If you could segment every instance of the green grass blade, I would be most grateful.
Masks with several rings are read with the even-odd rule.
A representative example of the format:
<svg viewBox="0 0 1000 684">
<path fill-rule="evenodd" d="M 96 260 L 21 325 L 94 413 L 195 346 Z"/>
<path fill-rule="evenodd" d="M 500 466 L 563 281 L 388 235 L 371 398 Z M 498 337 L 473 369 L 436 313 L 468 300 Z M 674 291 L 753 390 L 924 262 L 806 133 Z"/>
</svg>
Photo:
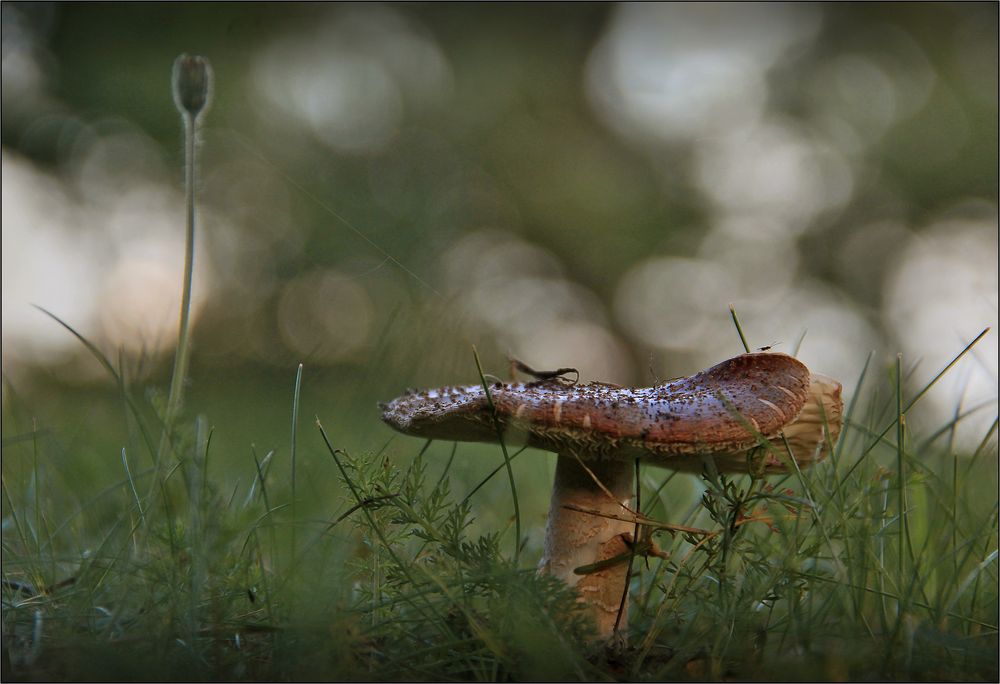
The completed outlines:
<svg viewBox="0 0 1000 684">
<path fill-rule="evenodd" d="M 125 448 L 122 448 L 121 453 L 121 459 L 132 495 L 141 520 L 144 526 L 146 523 L 145 514 L 131 473 L 129 467 Z"/>
<path fill-rule="evenodd" d="M 297 466 L 297 431 L 303 370 L 303 364 L 299 363 L 297 368 L 294 387 L 292 408 L 290 458 L 291 466 L 291 516 L 292 520 L 291 537 L 291 558 L 296 558 L 297 543 L 296 534 L 297 524 L 296 506 L 297 500 L 296 474 Z"/>
<path fill-rule="evenodd" d="M 474 345 L 472 348 L 478 372 L 491 414 L 494 426 L 504 459 L 504 464 L 506 468 L 513 502 L 516 543 L 515 541 L 514 559 L 515 567 L 519 562 L 521 543 L 521 523 L 519 503 L 515 482 L 511 466 L 511 460 L 504 440 L 502 427 L 499 421 L 477 350 Z"/>
<path fill-rule="evenodd" d="M 730 302 L 729 307 L 730 315 L 738 333 L 740 340 L 744 348 L 745 352 L 750 353 L 750 348 L 736 312 L 734 305 Z"/>
</svg>

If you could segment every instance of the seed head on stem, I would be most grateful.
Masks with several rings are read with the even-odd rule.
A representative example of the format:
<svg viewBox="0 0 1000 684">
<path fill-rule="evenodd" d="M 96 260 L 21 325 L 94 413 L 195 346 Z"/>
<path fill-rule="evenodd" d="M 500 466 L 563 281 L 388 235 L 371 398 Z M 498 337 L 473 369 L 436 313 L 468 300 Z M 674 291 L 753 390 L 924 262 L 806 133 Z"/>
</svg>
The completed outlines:
<svg viewBox="0 0 1000 684">
<path fill-rule="evenodd" d="M 213 74 L 211 66 L 205 57 L 194 55 L 182 54 L 174 61 L 172 83 L 173 97 L 176 105 L 181 114 L 195 118 L 207 107 L 211 99 L 213 83 Z"/>
<path fill-rule="evenodd" d="M 157 474 L 160 469 L 170 438 L 170 434 L 183 402 L 184 385 L 188 367 L 190 334 L 189 327 L 194 260 L 195 222 L 195 212 L 196 126 L 199 116 L 203 114 L 211 98 L 212 84 L 212 70 L 207 58 L 182 54 L 174 62 L 172 76 L 172 89 L 174 100 L 184 123 L 186 229 L 185 234 L 185 257 L 178 341 L 164 420 L 164 432 L 157 458 Z"/>
</svg>

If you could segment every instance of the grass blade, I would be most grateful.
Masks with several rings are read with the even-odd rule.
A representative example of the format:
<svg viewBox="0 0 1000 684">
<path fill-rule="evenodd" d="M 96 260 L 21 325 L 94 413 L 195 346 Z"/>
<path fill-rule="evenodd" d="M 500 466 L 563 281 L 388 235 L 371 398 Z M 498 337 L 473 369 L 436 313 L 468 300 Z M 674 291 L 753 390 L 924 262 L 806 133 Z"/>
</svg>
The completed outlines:
<svg viewBox="0 0 1000 684">
<path fill-rule="evenodd" d="M 746 353 L 750 353 L 750 347 L 745 336 L 737 315 L 734 305 L 730 302 L 729 307 L 730 314 Z"/>
<path fill-rule="evenodd" d="M 512 496 L 515 522 L 515 538 L 514 565 L 518 565 L 521 543 L 521 524 L 519 502 L 514 478 L 511 466 L 511 459 L 508 453 L 503 436 L 503 432 L 489 389 L 477 350 L 473 345 L 473 353 L 480 378 L 490 410 L 494 426 L 504 459 L 504 464 L 507 470 L 508 478 Z"/>
</svg>

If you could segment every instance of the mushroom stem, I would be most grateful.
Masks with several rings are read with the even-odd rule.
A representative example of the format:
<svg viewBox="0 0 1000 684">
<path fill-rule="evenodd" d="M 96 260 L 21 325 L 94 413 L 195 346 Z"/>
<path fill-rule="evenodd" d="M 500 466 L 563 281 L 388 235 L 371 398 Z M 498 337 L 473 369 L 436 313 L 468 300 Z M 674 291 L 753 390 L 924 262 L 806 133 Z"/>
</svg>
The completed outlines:
<svg viewBox="0 0 1000 684">
<path fill-rule="evenodd" d="M 625 539 L 631 539 L 635 523 L 565 508 L 568 503 L 611 516 L 623 517 L 630 515 L 629 507 L 633 490 L 633 467 L 629 459 L 586 460 L 586 469 L 573 454 L 559 453 L 545 539 L 544 554 L 539 567 L 540 572 L 558 577 L 577 590 L 580 602 L 589 607 L 601 639 L 606 640 L 614 636 L 616 621 L 627 579 L 628 562 L 619 562 L 594 572 L 576 574 L 574 570 L 622 555 L 630 549 Z M 627 602 L 619 624 L 627 625 Z"/>
</svg>

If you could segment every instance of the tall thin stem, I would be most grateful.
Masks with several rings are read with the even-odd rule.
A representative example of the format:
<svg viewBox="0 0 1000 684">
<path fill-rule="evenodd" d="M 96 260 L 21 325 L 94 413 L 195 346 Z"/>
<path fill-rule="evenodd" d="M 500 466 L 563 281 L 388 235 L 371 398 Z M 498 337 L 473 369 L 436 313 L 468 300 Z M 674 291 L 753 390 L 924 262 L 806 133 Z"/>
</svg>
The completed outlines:
<svg viewBox="0 0 1000 684">
<path fill-rule="evenodd" d="M 174 62 L 172 84 L 174 101 L 181 115 L 184 128 L 186 229 L 185 234 L 185 256 L 178 340 L 173 369 L 164 417 L 164 430 L 157 456 L 157 473 L 159 474 L 164 456 L 169 447 L 172 430 L 183 403 L 184 386 L 189 363 L 190 321 L 194 259 L 196 170 L 196 136 L 199 117 L 205 110 L 211 97 L 212 83 L 212 70 L 207 60 L 201 57 L 182 54 Z"/>
<path fill-rule="evenodd" d="M 184 384 L 189 363 L 189 329 L 194 259 L 195 215 L 195 177 L 196 169 L 195 158 L 196 116 L 185 112 L 182 116 L 185 130 L 185 190 L 186 212 L 185 256 L 178 342 L 167 405 L 166 418 L 169 427 L 178 414 L 183 400 Z"/>
</svg>

